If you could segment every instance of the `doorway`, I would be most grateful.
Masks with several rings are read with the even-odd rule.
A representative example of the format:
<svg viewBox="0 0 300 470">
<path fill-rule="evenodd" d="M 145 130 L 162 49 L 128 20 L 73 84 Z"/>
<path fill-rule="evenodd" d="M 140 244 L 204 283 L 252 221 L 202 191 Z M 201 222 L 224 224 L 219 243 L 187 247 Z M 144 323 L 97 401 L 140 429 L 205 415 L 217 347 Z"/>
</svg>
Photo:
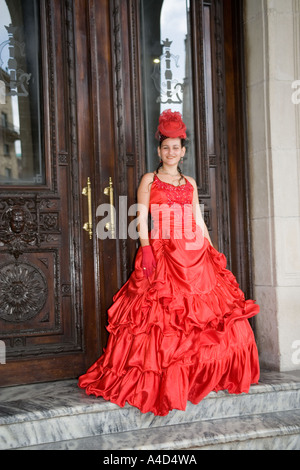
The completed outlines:
<svg viewBox="0 0 300 470">
<path fill-rule="evenodd" d="M 227 256 L 229 266 L 237 276 L 243 290 L 250 296 L 251 285 L 248 230 L 246 143 L 243 138 L 245 128 L 242 78 L 242 3 L 235 0 L 176 0 L 184 13 L 185 31 L 181 34 L 185 50 L 181 77 L 173 77 L 183 55 L 176 51 L 175 37 L 163 26 L 168 18 L 168 2 L 159 0 L 1 0 L 1 10 L 6 12 L 0 25 L 1 76 L 0 81 L 2 153 L 0 157 L 0 339 L 5 344 L 6 364 L 0 364 L 0 386 L 74 378 L 83 373 L 100 354 L 106 343 L 106 314 L 114 295 L 127 279 L 132 269 L 138 241 L 127 236 L 123 230 L 135 216 L 127 215 L 129 207 L 136 202 L 136 192 L 141 176 L 147 171 L 153 171 L 156 157 L 153 127 L 158 118 L 163 100 L 171 108 L 181 100 L 181 110 L 188 120 L 190 132 L 190 158 L 184 171 L 196 178 L 205 219 L 215 246 Z M 105 236 L 99 236 L 99 225 L 105 219 Z M 167 80 L 165 90 L 161 76 Z M 108 211 L 102 213 L 104 203 Z"/>
</svg>

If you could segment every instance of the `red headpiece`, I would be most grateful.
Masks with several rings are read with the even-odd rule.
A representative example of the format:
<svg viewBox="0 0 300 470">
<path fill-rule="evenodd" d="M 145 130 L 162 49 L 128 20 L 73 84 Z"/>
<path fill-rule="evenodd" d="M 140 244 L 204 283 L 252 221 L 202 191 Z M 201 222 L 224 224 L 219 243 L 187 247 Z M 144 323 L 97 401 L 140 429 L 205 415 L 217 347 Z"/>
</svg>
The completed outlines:
<svg viewBox="0 0 300 470">
<path fill-rule="evenodd" d="M 156 134 L 156 138 L 161 141 L 167 138 L 175 138 L 186 139 L 186 127 L 179 112 L 173 112 L 169 109 L 163 112 L 160 116 L 159 121 L 159 125 Z"/>
</svg>

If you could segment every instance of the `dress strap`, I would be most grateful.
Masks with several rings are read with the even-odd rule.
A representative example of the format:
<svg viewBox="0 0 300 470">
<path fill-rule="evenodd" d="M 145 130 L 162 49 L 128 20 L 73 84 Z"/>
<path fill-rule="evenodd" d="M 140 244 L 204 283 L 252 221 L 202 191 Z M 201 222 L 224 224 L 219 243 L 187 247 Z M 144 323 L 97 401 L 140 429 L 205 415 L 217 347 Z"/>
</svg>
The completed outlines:
<svg viewBox="0 0 300 470">
<path fill-rule="evenodd" d="M 182 174 L 182 176 L 184 179 L 186 184 L 188 184 L 188 182 L 185 176 Z"/>
</svg>

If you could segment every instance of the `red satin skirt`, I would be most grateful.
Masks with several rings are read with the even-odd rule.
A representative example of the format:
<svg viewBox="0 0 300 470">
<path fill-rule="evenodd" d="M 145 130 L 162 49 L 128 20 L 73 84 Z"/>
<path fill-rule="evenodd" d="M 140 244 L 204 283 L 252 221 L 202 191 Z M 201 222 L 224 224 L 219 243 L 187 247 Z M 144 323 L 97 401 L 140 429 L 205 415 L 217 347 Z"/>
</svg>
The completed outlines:
<svg viewBox="0 0 300 470">
<path fill-rule="evenodd" d="M 226 390 L 232 394 L 248 393 L 251 384 L 258 383 L 260 371 L 256 343 L 248 319 L 258 313 L 260 307 L 251 300 L 246 300 L 234 276 L 226 267 L 226 258 L 212 247 L 205 238 L 203 249 L 199 251 L 186 251 L 184 240 L 151 240 L 157 264 L 157 268 L 150 280 L 143 277 L 141 248 L 137 254 L 134 272 L 114 298 L 114 303 L 108 312 L 110 337 L 104 353 L 79 380 L 79 386 L 89 394 L 100 396 L 122 407 L 127 403 L 138 408 L 144 413 L 150 412 L 163 416 L 173 409 L 185 410 L 188 401 L 197 404 L 212 391 Z"/>
</svg>

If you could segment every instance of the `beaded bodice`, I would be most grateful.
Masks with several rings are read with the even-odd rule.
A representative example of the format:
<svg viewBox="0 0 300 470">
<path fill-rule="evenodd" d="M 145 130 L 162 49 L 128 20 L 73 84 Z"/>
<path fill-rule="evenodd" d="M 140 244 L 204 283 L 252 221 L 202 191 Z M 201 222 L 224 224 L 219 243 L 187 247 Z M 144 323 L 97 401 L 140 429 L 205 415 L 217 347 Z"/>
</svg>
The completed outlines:
<svg viewBox="0 0 300 470">
<path fill-rule="evenodd" d="M 182 205 L 188 204 L 192 204 L 193 197 L 193 193 L 194 189 L 191 183 L 185 178 L 186 184 L 175 186 L 171 184 L 161 181 L 155 173 L 154 178 L 151 190 L 150 205 L 153 204 L 167 204 L 170 206 L 176 203 Z"/>
<path fill-rule="evenodd" d="M 158 239 L 167 240 L 171 238 L 182 238 L 182 232 L 186 235 L 193 232 L 195 225 L 192 207 L 194 189 L 191 183 L 185 178 L 185 184 L 177 186 L 161 181 L 155 173 L 151 189 L 150 202 L 150 209 L 152 220 L 153 229 L 151 232 L 151 239 Z"/>
</svg>

